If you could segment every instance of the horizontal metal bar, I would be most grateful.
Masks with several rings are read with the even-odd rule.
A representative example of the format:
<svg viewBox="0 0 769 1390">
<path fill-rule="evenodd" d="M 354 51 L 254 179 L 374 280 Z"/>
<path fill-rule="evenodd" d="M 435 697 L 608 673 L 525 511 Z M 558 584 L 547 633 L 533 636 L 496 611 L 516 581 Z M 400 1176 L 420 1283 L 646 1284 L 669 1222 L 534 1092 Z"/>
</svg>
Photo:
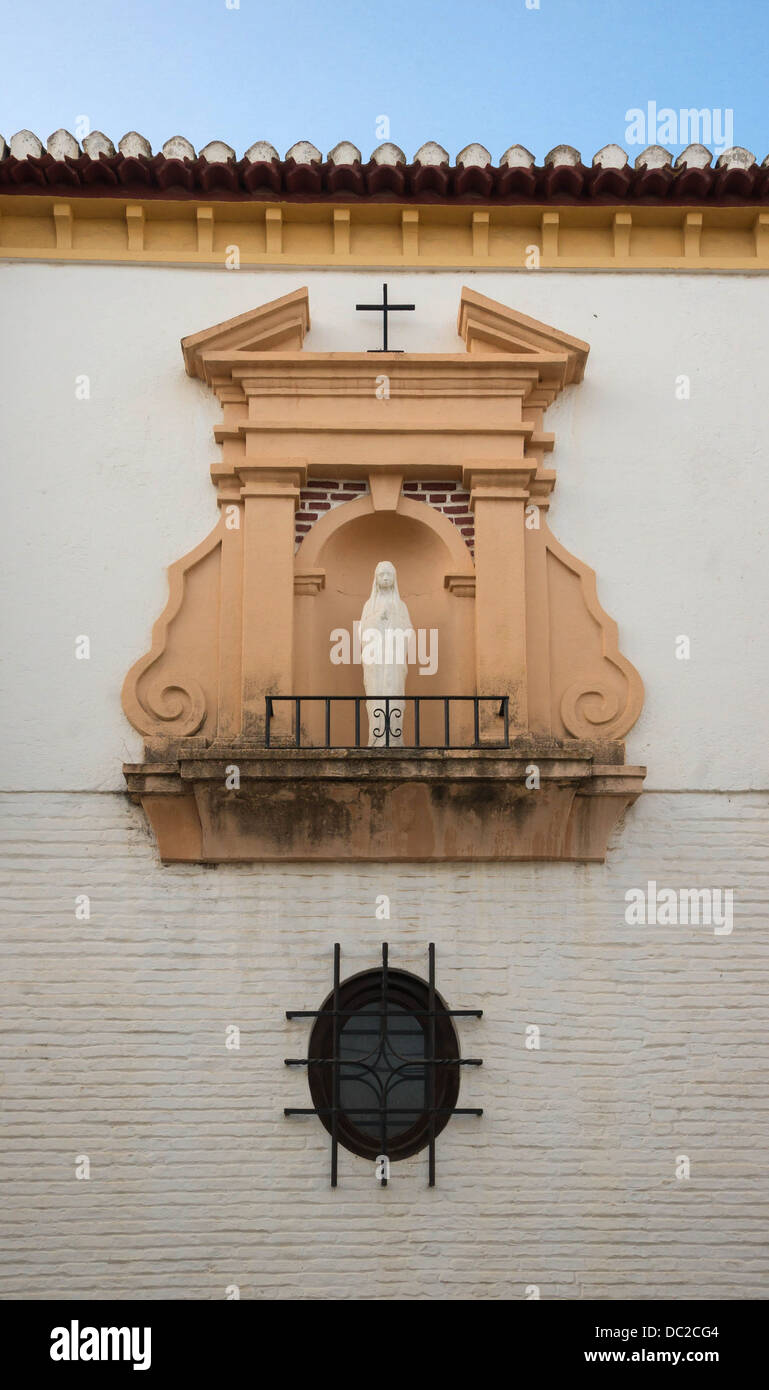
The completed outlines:
<svg viewBox="0 0 769 1390">
<path fill-rule="evenodd" d="M 418 696 L 404 695 L 405 696 L 376 697 L 377 698 L 413 702 L 418 700 L 422 704 L 429 702 L 438 702 L 442 703 L 447 699 L 453 701 L 489 703 L 500 701 L 499 717 L 502 717 L 502 701 L 508 698 L 497 695 L 474 696 L 470 695 L 422 695 Z M 298 699 L 304 701 L 324 701 L 328 699 L 337 702 L 364 701 L 362 699 L 375 697 L 340 695 L 304 695 L 270 696 L 269 698 L 273 704 L 280 702 L 292 702 Z"/>
<path fill-rule="evenodd" d="M 319 1010 L 296 1010 L 286 1011 L 286 1018 L 290 1020 L 301 1018 L 333 1017 L 336 1013 L 341 1017 L 354 1017 L 361 1013 L 361 1009 L 335 1011 L 331 1009 L 323 1009 Z M 443 1009 L 435 1012 L 434 1017 L 468 1017 L 481 1018 L 484 1010 L 449 1010 Z M 366 1018 L 385 1017 L 392 1017 L 392 1011 L 372 1011 L 366 1010 Z M 426 1010 L 415 1008 L 413 1012 L 413 1017 L 426 1018 L 433 1016 Z"/>
<path fill-rule="evenodd" d="M 415 1057 L 407 1061 L 406 1065 L 415 1066 L 431 1065 L 460 1066 L 483 1066 L 483 1059 L 467 1058 L 444 1058 L 440 1057 L 432 1058 Z M 362 1065 L 361 1060 L 354 1058 L 286 1058 L 283 1063 L 288 1066 L 327 1065 L 351 1066 Z M 404 1076 L 403 1080 L 412 1080 L 417 1078 Z"/>
<path fill-rule="evenodd" d="M 399 745 L 390 745 L 389 750 L 384 745 L 359 747 L 354 744 L 289 744 L 277 745 L 270 743 L 269 748 L 283 752 L 290 752 L 299 746 L 305 751 L 319 752 L 336 751 L 348 752 L 352 749 L 366 756 L 379 754 L 383 751 L 394 751 L 410 753 L 441 751 L 491 751 L 508 749 L 510 744 L 503 741 L 485 741 L 476 747 L 472 742 L 447 745 L 443 743 L 430 744 L 426 743 L 411 743 Z"/>
<path fill-rule="evenodd" d="M 398 1109 L 388 1107 L 372 1108 L 357 1108 L 339 1107 L 346 1116 L 356 1115 L 381 1118 L 383 1114 L 388 1118 L 401 1116 L 430 1114 L 441 1115 L 465 1115 L 480 1116 L 484 1113 L 482 1108 L 443 1108 L 439 1107 Z M 312 1115 L 317 1116 L 334 1113 L 333 1107 L 313 1108 L 297 1108 L 285 1107 L 284 1116 Z"/>
</svg>

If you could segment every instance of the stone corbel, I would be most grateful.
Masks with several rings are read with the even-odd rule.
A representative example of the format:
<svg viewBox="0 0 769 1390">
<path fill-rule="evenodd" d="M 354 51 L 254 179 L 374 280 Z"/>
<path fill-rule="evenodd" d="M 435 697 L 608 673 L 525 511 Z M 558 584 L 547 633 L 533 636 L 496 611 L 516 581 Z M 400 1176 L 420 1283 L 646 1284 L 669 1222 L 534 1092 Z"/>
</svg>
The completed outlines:
<svg viewBox="0 0 769 1390">
<path fill-rule="evenodd" d="M 474 598 L 476 591 L 476 580 L 474 574 L 462 574 L 446 573 L 444 581 L 444 585 L 449 591 L 452 594 L 459 597 L 469 597 Z"/>
<path fill-rule="evenodd" d="M 294 593 L 299 596 L 315 596 L 325 588 L 326 576 L 325 570 L 321 569 L 297 571 L 294 576 Z"/>
</svg>

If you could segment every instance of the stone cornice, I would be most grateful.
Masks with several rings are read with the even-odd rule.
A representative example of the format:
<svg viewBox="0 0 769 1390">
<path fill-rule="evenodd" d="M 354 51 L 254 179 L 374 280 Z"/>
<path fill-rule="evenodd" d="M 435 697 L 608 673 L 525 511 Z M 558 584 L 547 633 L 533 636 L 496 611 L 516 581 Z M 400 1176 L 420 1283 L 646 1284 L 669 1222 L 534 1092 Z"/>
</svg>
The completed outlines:
<svg viewBox="0 0 769 1390">
<path fill-rule="evenodd" d="M 203 201 L 140 197 L 32 194 L 0 188 L 0 259 L 76 262 L 219 266 L 223 273 L 235 273 L 237 266 L 388 268 L 547 270 L 592 270 L 769 271 L 769 207 L 766 202 L 698 203 L 583 204 L 575 201 L 497 203 L 482 210 L 465 202 L 331 202 Z"/>
</svg>

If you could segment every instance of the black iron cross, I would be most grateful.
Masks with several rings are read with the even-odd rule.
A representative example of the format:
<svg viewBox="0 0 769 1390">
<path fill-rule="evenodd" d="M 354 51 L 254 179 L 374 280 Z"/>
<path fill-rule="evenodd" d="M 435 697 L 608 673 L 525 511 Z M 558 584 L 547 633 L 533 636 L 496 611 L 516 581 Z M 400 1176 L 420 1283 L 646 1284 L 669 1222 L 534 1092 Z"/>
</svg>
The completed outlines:
<svg viewBox="0 0 769 1390">
<path fill-rule="evenodd" d="M 383 344 L 381 348 L 368 350 L 373 352 L 404 351 L 397 349 L 393 349 L 388 346 L 388 313 L 395 311 L 412 311 L 416 308 L 414 304 L 389 304 L 387 296 L 387 284 L 383 284 L 383 304 L 356 304 L 356 311 L 377 311 L 383 313 Z"/>
</svg>

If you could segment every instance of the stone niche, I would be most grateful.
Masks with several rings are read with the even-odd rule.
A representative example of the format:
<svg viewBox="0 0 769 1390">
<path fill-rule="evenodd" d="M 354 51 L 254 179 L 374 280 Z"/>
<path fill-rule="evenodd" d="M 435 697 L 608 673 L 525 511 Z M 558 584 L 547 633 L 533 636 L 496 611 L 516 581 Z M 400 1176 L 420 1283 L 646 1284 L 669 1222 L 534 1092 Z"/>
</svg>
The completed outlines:
<svg viewBox="0 0 769 1390">
<path fill-rule="evenodd" d="M 221 515 L 207 538 L 169 569 L 169 603 L 153 629 L 151 648 L 129 671 L 123 690 L 124 713 L 145 739 L 144 762 L 124 766 L 130 796 L 145 807 L 164 861 L 535 859 L 601 861 L 614 826 L 641 791 L 645 768 L 625 765 L 622 738 L 639 716 L 644 695 L 639 674 L 619 651 L 616 626 L 599 604 L 594 573 L 556 540 L 546 521 L 555 475 L 545 464 L 554 440 L 543 428 L 544 411 L 561 390 L 582 380 L 588 345 L 465 288 L 460 299 L 456 353 L 312 353 L 302 348 L 310 320 L 308 292 L 304 288 L 182 341 L 186 370 L 217 393 L 224 417 L 214 432 L 222 455 L 211 469 Z M 299 742 L 294 704 L 274 697 L 363 695 L 361 666 L 332 664 L 330 634 L 358 619 L 378 560 L 392 560 L 415 627 L 438 629 L 440 662 L 432 675 L 410 668 L 405 695 L 482 696 L 478 747 L 443 747 L 441 704 L 424 709 L 420 748 L 356 748 L 351 704 L 336 704 L 327 730 L 323 703 L 302 706 Z M 429 504 L 429 481 L 461 487 L 474 516 L 474 553 L 446 507 Z M 315 480 L 327 501 L 296 545 L 295 514 Z M 507 699 L 509 743 L 499 747 L 500 719 L 490 697 Z M 473 702 L 452 709 L 466 732 Z"/>
</svg>

